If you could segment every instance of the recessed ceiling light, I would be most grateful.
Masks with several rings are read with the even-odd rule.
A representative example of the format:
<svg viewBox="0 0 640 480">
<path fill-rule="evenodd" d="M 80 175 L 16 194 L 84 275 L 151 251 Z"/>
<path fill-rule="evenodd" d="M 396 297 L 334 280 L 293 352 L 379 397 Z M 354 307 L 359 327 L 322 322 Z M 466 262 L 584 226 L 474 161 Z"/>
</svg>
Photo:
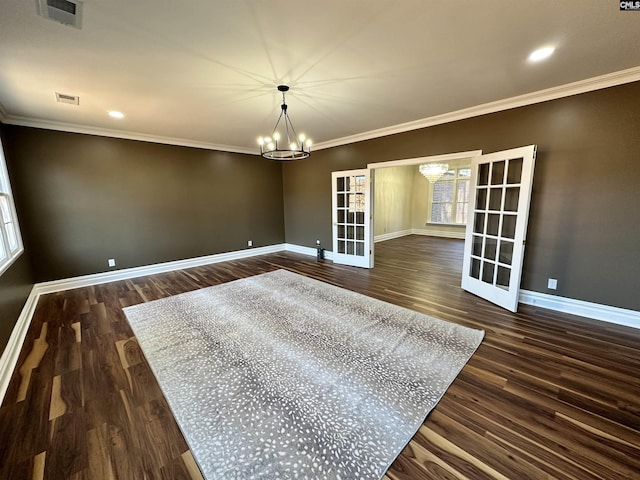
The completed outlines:
<svg viewBox="0 0 640 480">
<path fill-rule="evenodd" d="M 116 111 L 110 111 L 108 112 L 109 116 L 110 116 L 114 118 L 120 119 L 124 118 L 124 114 L 122 112 Z"/>
<path fill-rule="evenodd" d="M 548 58 L 554 53 L 555 47 L 551 46 L 547 46 L 549 47 L 544 47 L 536 50 L 529 55 L 528 59 L 532 62 L 537 62 Z"/>
</svg>

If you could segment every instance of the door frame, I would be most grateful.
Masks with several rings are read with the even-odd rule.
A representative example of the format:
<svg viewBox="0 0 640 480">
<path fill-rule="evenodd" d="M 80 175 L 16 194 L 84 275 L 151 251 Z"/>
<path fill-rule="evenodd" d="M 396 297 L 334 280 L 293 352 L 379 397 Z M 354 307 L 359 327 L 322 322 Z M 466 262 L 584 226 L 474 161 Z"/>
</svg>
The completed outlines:
<svg viewBox="0 0 640 480">
<path fill-rule="evenodd" d="M 375 175 L 373 175 L 373 170 L 380 168 L 411 166 L 427 163 L 452 161 L 467 158 L 473 158 L 482 155 L 482 150 L 473 150 L 471 151 L 466 151 L 444 154 L 422 157 L 418 157 L 381 162 L 371 163 L 366 166 L 372 173 L 371 193 L 370 200 L 371 223 L 370 227 L 372 242 L 373 246 L 375 227 L 374 223 L 375 183 Z M 375 259 L 375 249 L 372 249 L 373 262 Z"/>
<path fill-rule="evenodd" d="M 372 163 L 368 164 L 367 168 L 371 169 L 401 166 L 406 166 L 417 165 L 425 163 L 439 162 L 448 161 L 466 158 L 471 158 L 482 155 L 482 150 L 474 150 L 470 151 L 466 151 L 422 157 L 416 157 L 404 159 Z"/>
</svg>

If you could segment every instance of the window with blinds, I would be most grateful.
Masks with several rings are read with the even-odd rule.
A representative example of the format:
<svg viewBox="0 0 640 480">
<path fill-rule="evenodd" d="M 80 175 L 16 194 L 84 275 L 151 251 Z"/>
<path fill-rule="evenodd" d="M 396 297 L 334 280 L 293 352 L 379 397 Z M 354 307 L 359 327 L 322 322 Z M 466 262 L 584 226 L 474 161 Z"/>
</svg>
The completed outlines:
<svg viewBox="0 0 640 480">
<path fill-rule="evenodd" d="M 449 169 L 431 188 L 431 203 L 429 223 L 465 225 L 467 220 L 471 169 L 468 167 Z"/>
</svg>

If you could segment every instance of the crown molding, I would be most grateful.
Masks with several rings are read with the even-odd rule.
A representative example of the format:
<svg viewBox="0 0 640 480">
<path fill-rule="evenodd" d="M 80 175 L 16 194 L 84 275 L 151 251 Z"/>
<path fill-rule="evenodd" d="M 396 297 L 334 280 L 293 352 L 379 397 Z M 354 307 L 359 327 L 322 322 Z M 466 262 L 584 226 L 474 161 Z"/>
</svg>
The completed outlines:
<svg viewBox="0 0 640 480">
<path fill-rule="evenodd" d="M 629 83 L 640 81 L 640 66 L 623 70 L 551 88 L 438 115 L 396 125 L 373 130 L 314 144 L 312 152 L 325 149 L 419 129 L 534 104 Z M 256 149 L 236 146 L 216 144 L 185 139 L 93 127 L 26 117 L 13 116 L 8 114 L 0 103 L 0 121 L 9 124 L 53 130 L 149 142 L 244 154 L 257 155 Z"/>
<path fill-rule="evenodd" d="M 624 70 L 530 93 L 459 110 L 418 120 L 348 136 L 325 142 L 314 144 L 313 149 L 319 150 L 353 143 L 442 124 L 538 103 L 570 96 L 633 82 L 640 80 L 640 66 Z"/>
<path fill-rule="evenodd" d="M 248 148 L 210 143 L 178 138 L 147 134 L 136 132 L 131 132 L 93 127 L 67 123 L 50 121 L 42 119 L 37 119 L 25 117 L 11 116 L 6 115 L 5 121 L 0 117 L 3 123 L 15 125 L 67 132 L 133 140 L 163 144 L 190 147 L 202 149 L 244 154 L 257 155 L 257 150 Z"/>
</svg>

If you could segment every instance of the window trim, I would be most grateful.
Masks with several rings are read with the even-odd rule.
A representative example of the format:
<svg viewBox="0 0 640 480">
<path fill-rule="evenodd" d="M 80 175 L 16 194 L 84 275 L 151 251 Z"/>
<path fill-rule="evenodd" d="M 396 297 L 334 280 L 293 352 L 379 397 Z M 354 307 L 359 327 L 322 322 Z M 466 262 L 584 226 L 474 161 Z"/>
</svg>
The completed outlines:
<svg viewBox="0 0 640 480">
<path fill-rule="evenodd" d="M 0 260 L 0 276 L 4 274 L 9 268 L 20 256 L 24 251 L 24 247 L 13 195 L 11 188 L 3 145 L 0 138 L 0 193 L 7 198 L 8 202 L 10 219 L 13 224 L 17 241 L 17 247 L 12 251 L 10 250 L 6 231 L 5 230 L 4 220 L 0 218 L 0 241 L 8 254 L 6 258 Z"/>
</svg>

